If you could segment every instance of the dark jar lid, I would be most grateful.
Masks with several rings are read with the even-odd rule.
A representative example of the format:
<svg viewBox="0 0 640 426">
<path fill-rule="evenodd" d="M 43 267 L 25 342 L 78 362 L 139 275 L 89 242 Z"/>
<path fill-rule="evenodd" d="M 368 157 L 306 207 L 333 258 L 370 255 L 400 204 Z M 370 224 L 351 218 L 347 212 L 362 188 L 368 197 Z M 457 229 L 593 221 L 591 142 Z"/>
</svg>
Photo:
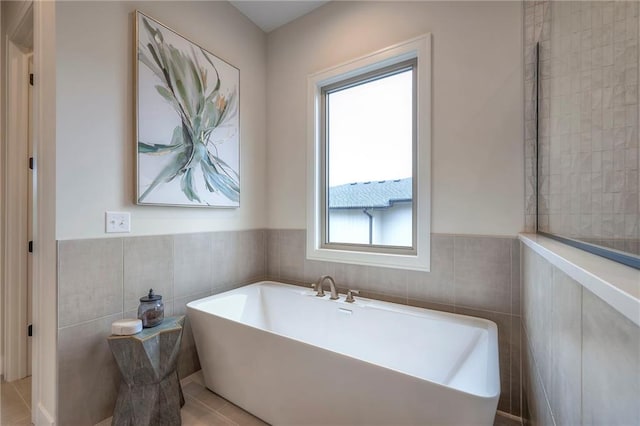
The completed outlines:
<svg viewBox="0 0 640 426">
<path fill-rule="evenodd" d="M 153 289 L 150 289 L 148 295 L 139 299 L 140 301 L 141 302 L 146 303 L 155 301 L 162 300 L 162 297 L 163 296 L 154 294 Z"/>
</svg>

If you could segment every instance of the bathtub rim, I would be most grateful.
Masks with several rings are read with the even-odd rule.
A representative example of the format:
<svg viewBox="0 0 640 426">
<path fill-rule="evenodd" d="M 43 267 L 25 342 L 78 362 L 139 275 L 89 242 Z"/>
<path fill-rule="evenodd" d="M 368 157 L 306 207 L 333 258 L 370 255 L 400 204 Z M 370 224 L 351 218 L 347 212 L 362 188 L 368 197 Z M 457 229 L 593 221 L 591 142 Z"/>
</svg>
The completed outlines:
<svg viewBox="0 0 640 426">
<path fill-rule="evenodd" d="M 341 306 L 356 306 L 377 309 L 420 317 L 430 316 L 441 317 L 455 317 L 466 323 L 484 324 L 486 329 L 495 328 L 497 332 L 497 326 L 495 322 L 487 319 L 458 313 L 434 310 L 436 309 L 425 308 L 358 296 L 354 304 L 345 302 L 346 294 L 339 293 L 339 300 L 333 301 L 335 303 L 340 303 Z M 199 299 L 191 301 L 186 304 L 187 308 L 195 309 L 215 315 L 222 318 L 229 319 L 207 311 L 200 309 L 197 305 L 206 301 L 228 295 L 234 292 L 249 288 L 263 286 L 280 287 L 284 287 L 304 295 L 313 295 L 314 290 L 300 285 L 281 282 L 270 280 L 263 280 L 243 285 L 220 293 L 203 297 Z M 329 294 L 323 297 L 319 297 L 318 300 L 329 300 Z M 232 321 L 243 324 L 247 323 L 230 319 Z M 272 332 L 272 333 L 280 335 L 279 333 Z"/>
</svg>

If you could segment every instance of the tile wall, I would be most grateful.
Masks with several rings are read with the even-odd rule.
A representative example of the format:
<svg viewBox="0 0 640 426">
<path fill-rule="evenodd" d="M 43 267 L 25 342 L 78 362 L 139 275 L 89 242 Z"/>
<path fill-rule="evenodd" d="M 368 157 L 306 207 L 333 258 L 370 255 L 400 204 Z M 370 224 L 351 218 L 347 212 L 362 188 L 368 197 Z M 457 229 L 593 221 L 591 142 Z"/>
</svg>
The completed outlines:
<svg viewBox="0 0 640 426">
<path fill-rule="evenodd" d="M 514 238 L 478 236 L 433 234 L 431 241 L 432 258 L 431 273 L 307 260 L 305 256 L 306 230 L 269 230 L 267 234 L 267 278 L 275 280 L 308 286 L 323 274 L 330 274 L 335 278 L 337 285 L 343 289 L 356 289 L 361 291 L 361 297 L 368 297 L 484 318 L 494 321 L 498 325 L 499 339 L 501 386 L 502 391 L 498 409 L 519 416 L 521 412 L 520 383 L 521 366 L 520 359 L 520 272 L 519 242 Z"/>
<path fill-rule="evenodd" d="M 640 250 L 640 210 L 638 169 L 640 150 L 640 139 L 638 135 L 638 97 L 639 5 L 638 1 L 552 1 L 548 2 L 525 2 L 525 58 L 527 145 L 527 176 L 533 176 L 531 166 L 535 153 L 530 147 L 535 137 L 535 67 L 532 52 L 536 41 L 540 41 L 539 162 L 539 226 L 541 230 L 639 254 Z M 534 193 L 529 183 L 527 190 L 527 214 L 532 213 L 531 198 Z"/>
<path fill-rule="evenodd" d="M 638 159 L 640 144 L 638 136 L 638 17 L 639 2 L 635 1 L 555 2 L 551 2 L 551 16 L 550 55 L 542 62 L 541 79 L 550 82 L 542 92 L 544 112 L 540 119 L 549 123 L 542 138 L 542 168 L 544 179 L 541 188 L 542 199 L 541 226 L 551 232 L 584 239 L 597 239 L 606 244 L 610 238 L 626 243 L 618 247 L 638 254 L 637 242 L 639 238 Z"/>
<path fill-rule="evenodd" d="M 263 278 L 266 264 L 265 252 L 266 230 L 207 233 L 160 236 L 59 241 L 58 246 L 58 365 L 59 425 L 93 425 L 112 415 L 120 379 L 120 375 L 105 338 L 110 334 L 112 322 L 118 319 L 136 317 L 139 300 L 152 287 L 157 294 L 163 295 L 166 316 L 185 314 L 188 302 Z M 194 340 L 187 320 L 183 336 L 178 368 L 181 377 L 185 377 L 200 368 Z"/>
<path fill-rule="evenodd" d="M 341 288 L 359 289 L 362 297 L 370 297 L 490 319 L 498 324 L 501 385 L 500 410 L 519 416 L 521 412 L 520 313 L 520 252 L 516 238 L 434 234 L 432 238 L 432 271 L 428 273 L 305 260 L 306 230 L 258 230 L 252 231 L 86 240 L 60 241 L 58 246 L 59 294 L 59 424 L 93 425 L 111 416 L 119 384 L 119 374 L 106 341 L 112 321 L 125 317 L 135 317 L 138 300 L 151 287 L 164 298 L 166 315 L 184 314 L 186 302 L 266 278 L 307 286 L 323 274 L 332 274 Z M 183 377 L 200 368 L 190 328 L 184 330 L 179 372 Z"/>
<path fill-rule="evenodd" d="M 585 288 L 548 262 L 528 247 L 523 246 L 523 317 L 523 331 L 522 335 L 524 404 L 523 415 L 531 424 L 556 425 L 564 424 L 623 425 L 640 424 L 640 406 L 637 399 L 640 394 L 640 328 Z"/>
</svg>

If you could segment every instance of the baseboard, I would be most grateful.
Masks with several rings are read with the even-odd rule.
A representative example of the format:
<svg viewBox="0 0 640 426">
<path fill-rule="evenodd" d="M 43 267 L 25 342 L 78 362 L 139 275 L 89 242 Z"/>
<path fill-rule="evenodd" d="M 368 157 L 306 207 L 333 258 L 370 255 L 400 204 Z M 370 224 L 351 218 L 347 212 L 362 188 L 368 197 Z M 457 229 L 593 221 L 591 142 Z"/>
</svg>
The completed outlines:
<svg viewBox="0 0 640 426">
<path fill-rule="evenodd" d="M 53 417 L 49 413 L 42 404 L 38 404 L 38 408 L 36 414 L 36 418 L 34 422 L 35 425 L 38 426 L 44 425 L 45 426 L 55 426 L 55 421 Z"/>
<path fill-rule="evenodd" d="M 504 417 L 509 419 L 521 423 L 519 424 L 523 424 L 522 419 L 523 418 L 504 412 L 500 410 L 497 410 L 496 413 L 499 416 Z"/>
</svg>

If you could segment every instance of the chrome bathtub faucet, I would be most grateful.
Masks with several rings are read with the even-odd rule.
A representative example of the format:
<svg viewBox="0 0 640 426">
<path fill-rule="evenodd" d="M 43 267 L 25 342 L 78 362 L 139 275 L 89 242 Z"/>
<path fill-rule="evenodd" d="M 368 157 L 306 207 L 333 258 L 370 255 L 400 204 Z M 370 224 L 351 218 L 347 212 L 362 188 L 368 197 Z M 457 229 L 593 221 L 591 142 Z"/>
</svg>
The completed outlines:
<svg viewBox="0 0 640 426">
<path fill-rule="evenodd" d="M 332 300 L 338 300 L 339 297 L 336 285 L 334 280 L 331 276 L 327 275 L 322 275 L 316 283 L 312 284 L 312 288 L 314 288 L 317 292 L 316 297 L 324 297 L 325 294 L 323 288 L 323 284 L 325 280 L 329 281 L 331 295 L 330 298 Z"/>
</svg>

